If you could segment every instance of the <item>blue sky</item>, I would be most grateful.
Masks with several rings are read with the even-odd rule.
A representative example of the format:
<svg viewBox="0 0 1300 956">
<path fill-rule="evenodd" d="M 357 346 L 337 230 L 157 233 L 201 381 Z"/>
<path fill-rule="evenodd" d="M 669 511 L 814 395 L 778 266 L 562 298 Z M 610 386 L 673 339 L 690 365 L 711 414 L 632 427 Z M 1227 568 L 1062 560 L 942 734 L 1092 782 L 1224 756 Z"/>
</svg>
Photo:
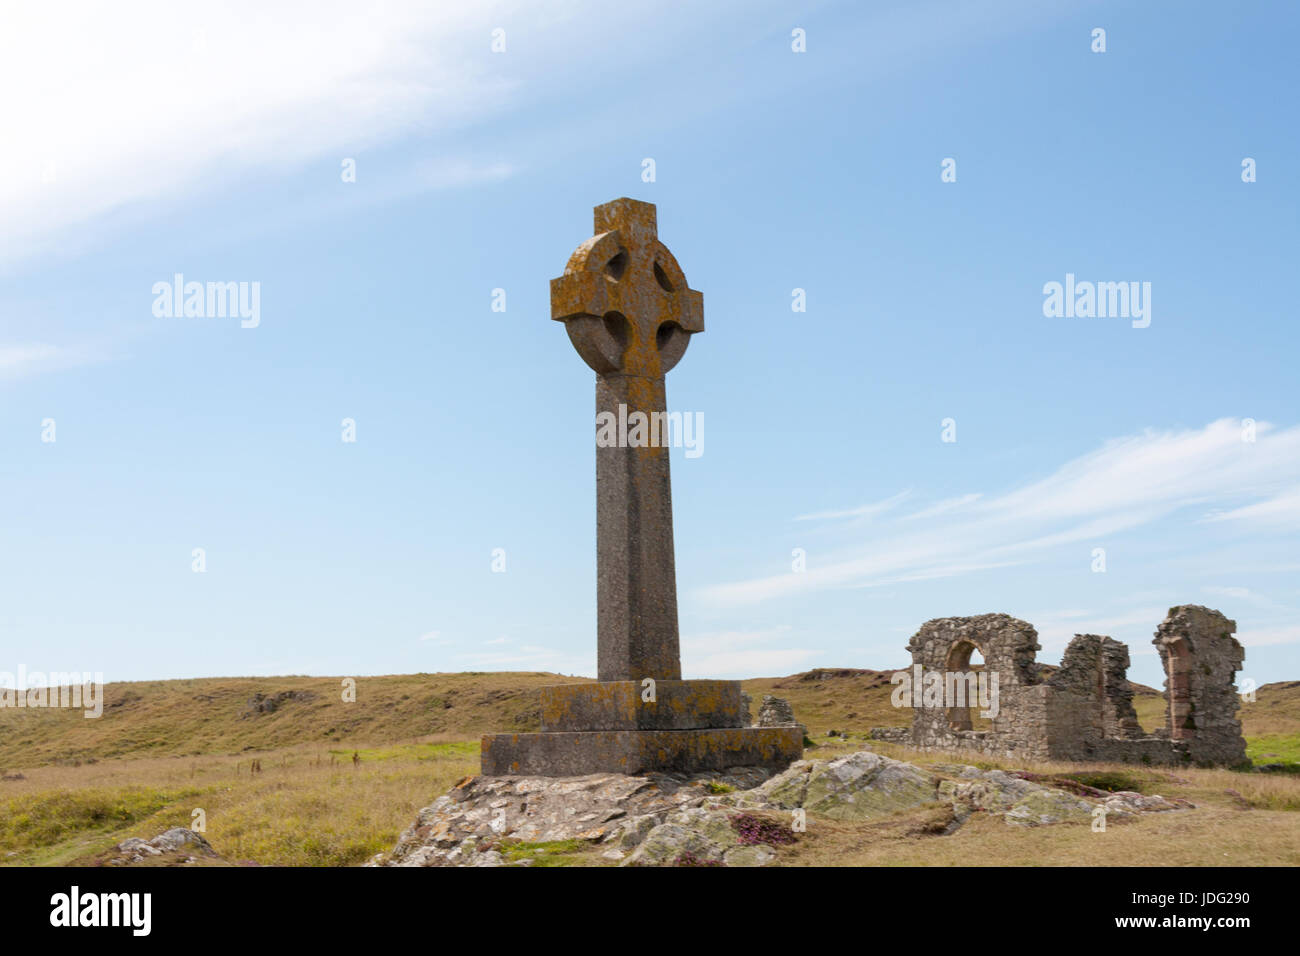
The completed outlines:
<svg viewBox="0 0 1300 956">
<path fill-rule="evenodd" d="M 1256 682 L 1300 677 L 1300 419 L 1296 365 L 1295 5 L 1283 3 L 632 3 L 366 6 L 232 7 L 221 15 L 92 6 L 75 16 L 17 4 L 0 30 L 0 129 L 0 479 L 0 670 L 101 670 L 108 680 L 247 674 L 518 670 L 595 673 L 594 378 L 549 316 L 548 283 L 591 230 L 591 207 L 622 195 L 657 203 L 660 234 L 704 299 L 706 328 L 668 379 L 669 408 L 704 416 L 704 455 L 673 453 L 676 556 L 685 675 L 763 677 L 819 666 L 901 667 L 908 637 L 928 618 L 1002 611 L 1033 622 L 1051 664 L 1073 633 L 1107 633 L 1131 645 L 1134 679 L 1161 686 L 1150 637 L 1171 604 L 1206 603 L 1235 619 Z M 179 272 L 190 280 L 260 283 L 260 319 L 155 317 L 152 287 Z M 1151 283 L 1150 319 L 1044 317 L 1043 286 L 1077 279 Z M 1093 28 L 1106 29 L 1106 53 L 1091 52 Z M 1257 182 L 1242 182 L 1243 158 L 1256 160 Z M 342 419 L 356 420 L 356 442 L 341 441 Z M 806 290 L 807 311 L 792 312 L 792 289 Z M 505 548 L 506 572 L 492 572 L 492 549 Z M 806 30 L 806 53 L 791 51 L 793 29 Z"/>
</svg>

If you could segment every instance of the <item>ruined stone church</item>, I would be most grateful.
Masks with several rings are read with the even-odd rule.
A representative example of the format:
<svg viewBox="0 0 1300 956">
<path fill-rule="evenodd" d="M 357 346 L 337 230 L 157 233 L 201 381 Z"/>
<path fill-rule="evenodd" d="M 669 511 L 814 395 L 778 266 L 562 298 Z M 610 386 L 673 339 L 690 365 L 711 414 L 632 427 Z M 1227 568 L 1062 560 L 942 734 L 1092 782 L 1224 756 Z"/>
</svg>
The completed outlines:
<svg viewBox="0 0 1300 956">
<path fill-rule="evenodd" d="M 1245 652 L 1234 636 L 1237 624 L 1216 610 L 1194 604 L 1172 607 L 1153 638 L 1166 674 L 1166 724 L 1149 734 L 1139 726 L 1126 676 L 1130 656 L 1125 644 L 1102 635 L 1078 634 L 1066 648 L 1060 667 L 1048 676 L 1036 661 L 1037 633 L 1032 625 L 1004 614 L 935 619 L 924 624 L 908 643 L 914 666 L 947 673 L 968 671 L 975 650 L 983 657 L 985 669 L 998 673 L 1000 701 L 990 730 L 974 730 L 970 706 L 915 707 L 911 730 L 898 735 L 900 741 L 920 749 L 966 751 L 1030 760 L 1109 761 L 1173 764 L 1234 765 L 1245 760 L 1234 674 L 1241 668 Z"/>
</svg>

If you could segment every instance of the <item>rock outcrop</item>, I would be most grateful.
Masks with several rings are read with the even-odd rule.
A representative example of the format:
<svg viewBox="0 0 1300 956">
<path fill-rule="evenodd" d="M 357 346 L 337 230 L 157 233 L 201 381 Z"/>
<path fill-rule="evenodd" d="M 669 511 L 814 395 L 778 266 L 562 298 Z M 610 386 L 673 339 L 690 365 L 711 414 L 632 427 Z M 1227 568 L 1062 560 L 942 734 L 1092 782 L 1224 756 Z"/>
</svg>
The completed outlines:
<svg viewBox="0 0 1300 956">
<path fill-rule="evenodd" d="M 275 713 L 287 702 L 309 702 L 315 700 L 317 695 L 311 691 L 296 690 L 279 692 L 273 695 L 268 695 L 260 692 L 256 694 L 248 701 L 246 709 L 240 714 L 242 720 L 260 715 Z"/>
<path fill-rule="evenodd" d="M 475 866 L 530 865 L 535 861 L 519 851 L 538 845 L 576 844 L 591 855 L 584 862 L 630 865 L 765 865 L 779 859 L 783 847 L 798 841 L 801 823 L 816 817 L 851 822 L 880 820 L 928 808 L 942 812 L 942 824 L 926 831 L 951 834 L 977 812 L 1001 817 L 1007 826 L 1028 827 L 1091 823 L 1101 807 L 1112 821 L 1122 822 L 1141 812 L 1177 810 L 1190 804 L 1128 792 L 1111 794 L 1085 787 L 1086 795 L 1071 791 L 1064 780 L 1059 787 L 1008 772 L 961 765 L 922 767 L 865 750 L 830 760 L 800 760 L 776 774 L 760 768 L 740 768 L 721 774 L 626 776 L 606 773 L 577 778 L 469 777 L 421 812 L 390 853 L 377 855 L 370 865 L 415 866 Z"/>
<path fill-rule="evenodd" d="M 117 845 L 109 856 L 101 861 L 103 865 L 120 866 L 146 863 L 152 865 L 179 865 L 199 863 L 206 858 L 213 860 L 217 859 L 217 854 L 202 835 L 184 827 L 173 827 L 149 841 L 139 838 L 130 838 Z"/>
</svg>

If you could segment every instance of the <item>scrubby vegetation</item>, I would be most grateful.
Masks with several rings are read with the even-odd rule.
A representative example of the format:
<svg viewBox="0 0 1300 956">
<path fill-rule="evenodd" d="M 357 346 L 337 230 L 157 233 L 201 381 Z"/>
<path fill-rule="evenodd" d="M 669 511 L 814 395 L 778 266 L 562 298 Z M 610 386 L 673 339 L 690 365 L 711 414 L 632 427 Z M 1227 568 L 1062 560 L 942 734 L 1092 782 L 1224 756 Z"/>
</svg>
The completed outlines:
<svg viewBox="0 0 1300 956">
<path fill-rule="evenodd" d="M 104 717 L 93 721 L 73 712 L 0 710 L 0 864 L 92 863 L 127 836 L 150 838 L 172 826 L 190 826 L 201 811 L 207 837 L 225 861 L 238 864 L 329 866 L 357 865 L 391 846 L 421 808 L 478 768 L 478 735 L 488 731 L 537 729 L 537 687 L 570 680 L 555 674 L 412 674 L 358 679 L 356 703 L 343 702 L 340 679 L 299 677 L 206 679 L 107 685 Z M 1138 863 L 1249 865 L 1300 865 L 1300 776 L 1285 770 L 1300 766 L 1300 683 L 1265 685 L 1241 711 L 1251 761 L 1280 771 L 1267 773 L 1123 766 L 1027 765 L 981 757 L 978 763 L 1053 780 L 1055 786 L 1154 793 L 1195 803 L 1191 813 L 1153 814 L 1102 835 L 1070 827 L 1019 830 L 974 820 L 949 837 L 923 814 L 864 826 L 810 818 L 807 832 L 781 854 L 782 863 L 1001 863 L 1005 864 Z M 903 726 L 909 714 L 890 706 L 888 671 L 821 670 L 802 675 L 744 682 L 756 700 L 766 692 L 787 698 L 818 744 L 808 757 L 825 759 L 867 748 L 921 764 L 952 762 L 953 755 L 920 754 L 866 737 L 870 726 Z M 504 844 L 500 849 L 509 860 L 531 857 L 534 866 L 609 864 L 590 848 L 565 844 Z M 1135 702 L 1144 727 L 1162 720 L 1163 701 L 1154 690 L 1139 688 Z M 824 736 L 833 727 L 848 738 Z"/>
</svg>

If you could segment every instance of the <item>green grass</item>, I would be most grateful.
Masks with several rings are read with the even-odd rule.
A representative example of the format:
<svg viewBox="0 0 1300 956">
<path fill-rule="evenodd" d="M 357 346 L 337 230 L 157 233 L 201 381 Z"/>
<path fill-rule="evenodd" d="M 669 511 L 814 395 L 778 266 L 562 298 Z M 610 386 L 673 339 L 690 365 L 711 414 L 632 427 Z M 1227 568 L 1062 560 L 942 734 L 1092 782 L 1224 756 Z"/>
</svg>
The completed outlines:
<svg viewBox="0 0 1300 956">
<path fill-rule="evenodd" d="M 94 864 L 128 837 L 152 838 L 172 827 L 189 827 L 200 809 L 207 824 L 203 834 L 225 862 L 290 866 L 346 866 L 362 864 L 378 852 L 391 849 L 401 831 L 411 824 L 418 810 L 478 769 L 477 741 L 431 742 L 380 748 L 354 748 L 366 756 L 354 767 L 349 757 L 330 763 L 330 753 L 305 747 L 262 753 L 260 773 L 250 772 L 251 759 L 243 755 L 109 759 L 79 766 L 62 765 L 28 769 L 23 780 L 0 783 L 0 865 Z"/>
<path fill-rule="evenodd" d="M 0 769 L 11 770 L 105 759 L 248 753 L 251 757 L 302 745 L 325 746 L 336 761 L 352 759 L 348 745 L 363 746 L 362 760 L 392 759 L 393 748 L 433 736 L 466 740 L 487 732 L 526 732 L 540 729 L 538 689 L 549 684 L 583 682 L 587 679 L 538 672 L 399 675 L 357 678 L 355 703 L 343 701 L 341 677 L 212 678 L 105 684 L 103 716 L 88 720 L 77 710 L 0 708 Z M 743 682 L 756 711 L 764 692 L 787 699 L 819 748 L 827 744 L 826 730 L 836 729 L 858 738 L 872 727 L 908 726 L 912 712 L 891 706 L 890 670 L 821 669 L 781 678 L 759 678 Z M 1281 762 L 1300 760 L 1296 743 L 1278 738 L 1300 732 L 1300 682 L 1266 684 L 1257 691 L 1257 701 L 1241 705 L 1240 715 L 1247 740 L 1268 737 L 1268 750 L 1285 747 Z M 1164 700 L 1154 689 L 1135 686 L 1134 704 L 1142 727 L 1152 731 L 1164 721 Z M 269 697 L 288 691 L 300 693 L 268 714 L 250 706 L 256 693 Z"/>
<path fill-rule="evenodd" d="M 43 865 L 94 862 L 126 837 L 152 838 L 171 826 L 189 826 L 194 808 L 206 811 L 208 839 L 225 860 L 270 865 L 356 865 L 391 847 L 419 810 L 478 768 L 478 735 L 488 731 L 531 731 L 538 727 L 538 687 L 582 680 L 541 673 L 403 675 L 358 679 L 356 703 L 341 700 L 339 678 L 220 678 L 106 685 L 104 717 L 88 721 L 77 711 L 0 710 L 0 765 L 10 776 L 0 781 L 0 865 Z M 787 698 L 818 744 L 808 758 L 826 759 L 867 747 L 904 759 L 918 759 L 903 748 L 865 739 L 870 726 L 906 726 L 912 713 L 890 706 L 889 671 L 827 670 L 745 682 L 756 709 L 764 692 Z M 1300 809 L 1300 788 L 1292 774 L 1255 774 L 1061 765 L 1039 770 L 1101 788 L 1177 795 L 1221 807 L 1246 840 L 1256 840 L 1247 817 L 1232 816 L 1243 802 L 1259 811 L 1286 813 Z M 1300 683 L 1266 684 L 1240 712 L 1251 761 L 1300 767 Z M 528 856 L 536 867 L 600 862 L 599 851 L 570 841 L 547 844 L 509 844 L 501 850 L 510 860 Z M 255 694 L 273 695 L 285 691 L 308 691 L 270 713 L 254 712 L 248 704 Z M 1163 700 L 1141 689 L 1134 701 L 1144 727 L 1162 718 Z M 1259 847 L 1242 856 L 1228 842 L 1205 859 L 1272 862 Z M 1000 761 L 934 753 L 932 762 L 1002 766 Z M 848 741 L 823 736 L 831 728 L 848 733 Z M 1192 787 L 1176 782 L 1183 774 L 1206 784 Z M 720 794 L 730 789 L 719 781 L 710 790 Z M 259 761 L 263 772 L 250 773 L 252 760 Z"/>
<path fill-rule="evenodd" d="M 0 804 L 0 855 L 29 852 L 36 849 L 53 847 L 71 838 L 115 833 L 140 821 L 152 818 L 176 802 L 203 792 L 199 787 L 167 790 L 148 787 L 127 787 L 35 792 L 13 797 Z"/>
<path fill-rule="evenodd" d="M 1300 772 L 1300 733 L 1292 734 L 1269 734 L 1247 738 L 1247 756 L 1253 764 L 1285 764 L 1290 772 Z"/>
<path fill-rule="evenodd" d="M 374 748 L 348 749 L 332 749 L 328 751 L 338 763 L 351 763 L 354 752 L 362 762 L 378 762 L 396 760 L 435 760 L 448 757 L 477 757 L 479 753 L 479 741 L 458 741 L 449 743 L 429 744 L 403 744 Z"/>
<path fill-rule="evenodd" d="M 579 862 L 585 862 L 591 853 L 592 845 L 582 840 L 571 839 L 562 841 L 540 842 L 520 842 L 506 841 L 496 844 L 496 848 L 507 862 L 512 863 L 525 859 L 531 859 L 533 867 L 552 867 L 572 865 Z"/>
<path fill-rule="evenodd" d="M 1074 780 L 1089 787 L 1113 793 L 1123 791 L 1144 792 L 1144 782 L 1138 775 L 1119 771 L 1085 771 L 1063 774 L 1064 778 Z"/>
<path fill-rule="evenodd" d="M 538 689 L 548 684 L 584 682 L 588 679 L 539 672 L 482 674 L 422 674 L 356 678 L 355 701 L 344 701 L 341 677 L 212 678 L 105 684 L 103 715 L 87 720 L 82 710 L 59 708 L 40 710 L 0 708 L 0 769 L 19 769 L 97 759 L 257 753 L 308 744 L 327 746 L 341 758 L 346 743 L 385 747 L 434 735 L 467 739 L 488 731 L 523 732 L 540 729 Z M 262 713 L 251 704 L 256 693 L 270 697 L 288 690 L 301 696 L 283 701 L 274 712 Z"/>
</svg>

